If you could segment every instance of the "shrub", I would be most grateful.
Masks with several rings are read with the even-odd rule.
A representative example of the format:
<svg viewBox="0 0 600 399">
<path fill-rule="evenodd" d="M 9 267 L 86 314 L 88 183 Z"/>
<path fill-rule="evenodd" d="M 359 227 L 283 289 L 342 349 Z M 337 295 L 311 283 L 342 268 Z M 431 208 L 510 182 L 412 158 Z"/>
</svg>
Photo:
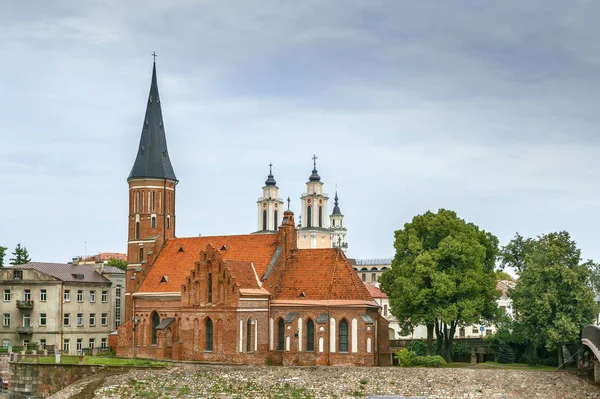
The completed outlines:
<svg viewBox="0 0 600 399">
<path fill-rule="evenodd" d="M 409 351 L 413 352 L 419 356 L 426 356 L 427 354 L 427 344 L 425 340 L 415 340 L 410 343 L 410 344 L 408 348 Z"/>
<path fill-rule="evenodd" d="M 468 343 L 464 342 L 460 343 L 462 342 L 456 343 L 455 341 L 452 346 L 452 354 L 453 358 L 458 358 L 470 355 L 471 353 L 471 347 Z"/>
<path fill-rule="evenodd" d="M 501 343 L 500 345 L 499 343 L 496 353 L 496 358 L 499 363 L 514 363 L 516 358 L 515 353 L 511 345 L 507 343 Z"/>
<path fill-rule="evenodd" d="M 410 350 L 403 348 L 405 349 L 401 349 L 395 353 L 395 358 L 398 359 L 399 366 L 404 367 L 410 367 L 415 365 L 415 361 L 417 357 L 417 356 L 414 352 L 408 351 Z"/>
<path fill-rule="evenodd" d="M 444 358 L 438 355 L 434 355 L 436 356 L 418 356 L 416 359 L 416 364 L 419 365 L 427 367 L 438 367 L 442 365 L 446 364 L 446 362 Z"/>
</svg>

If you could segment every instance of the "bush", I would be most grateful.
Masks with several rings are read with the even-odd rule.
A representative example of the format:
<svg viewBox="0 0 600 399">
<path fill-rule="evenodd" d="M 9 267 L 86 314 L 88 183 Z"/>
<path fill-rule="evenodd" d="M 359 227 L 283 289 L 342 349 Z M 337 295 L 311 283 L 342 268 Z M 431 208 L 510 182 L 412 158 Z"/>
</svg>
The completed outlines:
<svg viewBox="0 0 600 399">
<path fill-rule="evenodd" d="M 458 358 L 471 355 L 471 346 L 467 343 L 466 342 L 462 343 L 458 343 L 454 342 L 452 346 L 452 354 L 453 358 Z"/>
<path fill-rule="evenodd" d="M 409 351 L 413 352 L 419 356 L 426 356 L 427 354 L 427 344 L 425 340 L 415 340 L 410 343 L 410 344 L 408 348 Z"/>
<path fill-rule="evenodd" d="M 496 351 L 496 358 L 499 363 L 514 363 L 516 358 L 515 353 L 511 345 L 507 343 L 500 343 Z"/>
<path fill-rule="evenodd" d="M 446 364 L 444 358 L 438 355 L 434 356 L 419 356 L 414 352 L 410 351 L 406 349 L 401 349 L 395 353 L 395 357 L 399 362 L 399 366 L 404 367 L 420 366 L 431 367 L 438 367 L 441 365 Z"/>
</svg>

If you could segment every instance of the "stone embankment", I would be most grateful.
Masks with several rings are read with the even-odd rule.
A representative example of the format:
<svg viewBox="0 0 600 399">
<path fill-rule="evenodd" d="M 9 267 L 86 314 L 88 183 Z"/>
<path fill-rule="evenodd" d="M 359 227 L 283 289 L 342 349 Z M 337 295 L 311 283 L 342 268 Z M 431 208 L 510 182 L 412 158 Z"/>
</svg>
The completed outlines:
<svg viewBox="0 0 600 399">
<path fill-rule="evenodd" d="M 468 369 L 379 368 L 323 367 L 279 367 L 207 366 L 184 364 L 161 370 L 133 370 L 128 373 L 101 379 L 93 377 L 83 380 L 52 396 L 56 399 L 75 397 L 82 398 L 212 398 L 216 399 L 267 398 L 308 398 L 321 399 L 365 398 L 370 395 L 380 395 L 433 398 L 492 398 L 496 399 L 513 398 L 567 399 L 600 398 L 600 387 L 566 372 L 550 372 Z"/>
</svg>

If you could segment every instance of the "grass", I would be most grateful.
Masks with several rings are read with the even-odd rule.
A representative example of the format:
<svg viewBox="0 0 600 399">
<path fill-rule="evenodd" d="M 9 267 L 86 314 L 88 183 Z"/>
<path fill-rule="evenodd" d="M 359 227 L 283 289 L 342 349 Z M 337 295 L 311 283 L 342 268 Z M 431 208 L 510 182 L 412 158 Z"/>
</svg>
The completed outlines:
<svg viewBox="0 0 600 399">
<path fill-rule="evenodd" d="M 457 363 L 448 363 L 440 367 L 443 368 L 464 368 L 483 369 L 506 370 L 531 371 L 552 371 L 556 370 L 556 367 L 552 366 L 530 365 L 521 363 L 508 363 L 488 362 L 476 364 L 464 363 L 455 362 Z"/>
<path fill-rule="evenodd" d="M 89 365 L 123 366 L 167 366 L 171 363 L 155 361 L 144 359 L 131 359 L 110 357 L 84 356 L 84 364 Z M 60 364 L 79 364 L 79 356 L 61 356 Z M 55 356 L 40 356 L 37 358 L 39 364 L 55 364 Z M 20 360 L 25 363 L 33 363 L 33 357 L 27 357 Z"/>
</svg>

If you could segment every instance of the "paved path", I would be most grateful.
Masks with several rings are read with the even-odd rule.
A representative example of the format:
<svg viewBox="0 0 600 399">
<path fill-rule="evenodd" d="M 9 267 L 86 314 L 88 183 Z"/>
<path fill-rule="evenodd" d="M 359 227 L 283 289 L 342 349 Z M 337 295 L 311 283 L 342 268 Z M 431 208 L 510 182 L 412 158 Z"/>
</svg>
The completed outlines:
<svg viewBox="0 0 600 399">
<path fill-rule="evenodd" d="M 452 398 L 482 398 L 505 399 L 510 398 L 569 399 L 600 398 L 600 388 L 567 372 L 543 372 L 471 369 L 381 368 L 337 367 L 263 367 L 237 366 L 203 366 L 189 364 L 158 370 L 134 370 L 122 375 L 108 377 L 100 381 L 93 377 L 83 380 L 52 396 L 53 399 L 64 399 L 72 397 L 101 398 L 197 398 L 234 399 L 251 398 L 346 399 L 364 398 L 368 395 L 418 397 L 431 399 Z M 85 390 L 89 383 L 94 388 Z M 86 390 L 86 395 L 78 396 Z"/>
</svg>

